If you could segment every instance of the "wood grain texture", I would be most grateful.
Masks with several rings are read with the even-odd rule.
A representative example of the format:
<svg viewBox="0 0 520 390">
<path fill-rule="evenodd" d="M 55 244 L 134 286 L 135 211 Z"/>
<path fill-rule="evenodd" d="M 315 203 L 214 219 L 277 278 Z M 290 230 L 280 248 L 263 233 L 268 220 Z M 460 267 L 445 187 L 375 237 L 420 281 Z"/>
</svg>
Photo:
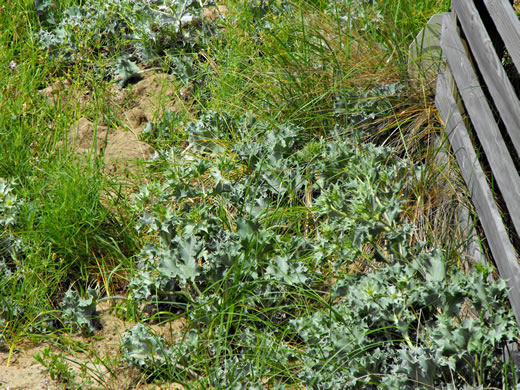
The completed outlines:
<svg viewBox="0 0 520 390">
<path fill-rule="evenodd" d="M 515 12 L 513 7 L 508 0 L 483 0 L 493 21 L 497 29 L 501 36 L 507 50 L 516 68 L 520 70 L 520 21 Z"/>
<path fill-rule="evenodd" d="M 444 55 L 455 80 L 456 84 L 472 123 L 474 129 L 485 153 L 506 204 L 507 209 L 517 233 L 520 233 L 520 209 L 519 205 L 520 185 L 520 177 L 517 171 L 491 111 L 473 68 L 464 49 L 461 39 L 457 33 L 454 20 L 447 14 L 443 21 L 441 44 Z"/>
<path fill-rule="evenodd" d="M 520 324 L 520 269 L 513 246 L 510 241 L 505 227 L 494 199 L 493 194 L 487 182 L 486 177 L 481 167 L 456 102 L 453 96 L 450 79 L 447 74 L 441 73 L 438 77 L 436 95 L 436 106 L 445 125 L 447 136 L 462 173 L 464 179 L 469 190 L 498 269 L 501 278 L 507 281 L 510 289 L 509 298 L 516 320 Z"/>
<path fill-rule="evenodd" d="M 505 125 L 508 133 L 518 154 L 520 155 L 520 102 L 502 64 L 501 60 L 498 56 L 496 52 L 490 37 L 475 6 L 472 1 L 464 0 L 453 0 L 453 7 L 462 26 L 464 33 L 481 74 L 497 108 L 501 118 Z M 520 41 L 516 41 L 518 46 Z"/>
</svg>

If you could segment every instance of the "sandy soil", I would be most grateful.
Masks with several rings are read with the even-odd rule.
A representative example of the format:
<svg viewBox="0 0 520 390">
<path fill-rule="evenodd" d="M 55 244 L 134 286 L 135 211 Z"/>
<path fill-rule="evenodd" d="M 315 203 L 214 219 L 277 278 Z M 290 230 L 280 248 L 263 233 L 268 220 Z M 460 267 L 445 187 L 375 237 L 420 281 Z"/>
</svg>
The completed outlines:
<svg viewBox="0 0 520 390">
<path fill-rule="evenodd" d="M 148 160 L 153 156 L 154 152 L 153 148 L 147 144 L 139 140 L 140 135 L 148 122 L 156 120 L 167 110 L 175 110 L 177 106 L 177 99 L 182 93 L 174 76 L 166 74 L 156 74 L 152 72 L 144 72 L 140 81 L 122 90 L 114 87 L 112 93 L 113 104 L 123 110 L 119 116 L 122 121 L 122 126 L 116 128 L 107 126 L 103 121 L 95 122 L 83 117 L 73 124 L 69 133 L 68 144 L 82 154 L 87 154 L 94 150 L 103 154 L 106 168 L 112 173 L 132 167 L 138 159 Z"/>
<path fill-rule="evenodd" d="M 181 385 L 172 383 L 160 387 L 144 383 L 144 378 L 139 371 L 128 366 L 122 359 L 120 348 L 120 340 L 126 329 L 136 325 L 132 323 L 126 323 L 113 314 L 109 302 L 102 302 L 98 308 L 103 327 L 92 336 L 88 337 L 77 335 L 61 339 L 57 339 L 54 343 L 47 341 L 41 345 L 25 343 L 15 346 L 14 351 L 10 358 L 8 351 L 0 351 L 0 389 L 27 389 L 50 390 L 67 388 L 110 389 L 118 390 L 123 389 L 183 389 Z M 60 383 L 60 378 L 52 379 L 47 368 L 34 359 L 34 355 L 42 352 L 48 347 L 52 352 L 63 357 L 74 377 L 77 386 Z M 167 343 L 171 342 L 177 334 L 185 328 L 185 321 L 179 320 L 162 325 L 151 325 L 154 334 L 164 338 Z"/>
<path fill-rule="evenodd" d="M 111 174 L 122 174 L 136 165 L 137 160 L 148 160 L 153 156 L 155 151 L 151 146 L 140 140 L 140 135 L 148 123 L 159 119 L 166 110 L 179 110 L 181 106 L 185 106 L 191 103 L 191 94 L 190 87 L 180 87 L 180 83 L 171 74 L 155 73 L 150 70 L 143 70 L 139 77 L 122 90 L 114 85 L 110 91 L 108 99 L 110 105 L 117 114 L 120 120 L 119 124 L 109 123 L 103 118 L 90 118 L 82 117 L 71 125 L 69 133 L 65 142 L 81 155 L 87 155 L 94 152 L 103 155 L 106 171 Z M 88 92 L 81 93 L 71 88 L 70 82 L 57 82 L 39 92 L 47 97 L 49 104 L 56 104 L 59 100 L 63 103 L 73 101 L 81 106 L 87 105 L 93 99 Z"/>
</svg>

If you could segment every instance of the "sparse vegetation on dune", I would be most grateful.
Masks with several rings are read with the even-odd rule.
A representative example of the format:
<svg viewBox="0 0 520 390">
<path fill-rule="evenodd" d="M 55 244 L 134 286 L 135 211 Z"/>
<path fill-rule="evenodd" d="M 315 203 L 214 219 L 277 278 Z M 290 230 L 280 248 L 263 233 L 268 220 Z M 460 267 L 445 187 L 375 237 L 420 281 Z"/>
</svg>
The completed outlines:
<svg viewBox="0 0 520 390">
<path fill-rule="evenodd" d="M 48 386 L 68 388 L 146 388 L 155 384 L 187 389 L 290 388 L 327 389 L 362 388 L 517 388 L 518 370 L 508 359 L 508 348 L 517 341 L 518 327 L 508 307 L 506 284 L 489 277 L 494 268 L 479 265 L 472 273 L 464 272 L 466 238 L 458 226 L 456 207 L 468 199 L 451 159 L 442 149 L 442 132 L 433 101 L 434 89 L 426 80 L 409 80 L 408 46 L 431 15 L 447 10 L 450 1 L 281 0 L 221 1 L 211 4 L 193 0 L 150 1 L 98 0 L 53 2 L 16 0 L 0 7 L 0 221 L 0 364 L 0 384 L 31 387 L 42 383 L 14 382 L 24 353 L 46 368 Z"/>
</svg>

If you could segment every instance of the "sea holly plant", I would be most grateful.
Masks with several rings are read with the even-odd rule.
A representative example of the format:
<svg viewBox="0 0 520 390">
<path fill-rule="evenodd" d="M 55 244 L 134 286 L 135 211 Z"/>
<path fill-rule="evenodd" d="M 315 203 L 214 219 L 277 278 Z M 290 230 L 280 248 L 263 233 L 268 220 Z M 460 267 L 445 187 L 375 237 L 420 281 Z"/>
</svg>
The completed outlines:
<svg viewBox="0 0 520 390">
<path fill-rule="evenodd" d="M 119 81 L 119 87 L 123 88 L 132 78 L 136 77 L 140 74 L 141 70 L 135 62 L 131 61 L 128 57 L 123 55 L 116 60 L 115 69 L 114 74 L 115 72 L 116 77 Z"/>
<path fill-rule="evenodd" d="M 2 347 L 3 341 L 3 333 L 7 329 L 15 322 L 24 316 L 25 311 L 23 306 L 17 300 L 12 298 L 12 292 L 24 277 L 20 262 L 26 248 L 24 241 L 16 233 L 14 229 L 23 224 L 22 211 L 25 202 L 16 195 L 17 183 L 15 180 L 7 180 L 0 177 L 0 348 Z"/>
<path fill-rule="evenodd" d="M 92 334 L 101 326 L 96 308 L 98 297 L 98 291 L 90 287 L 87 291 L 87 298 L 82 298 L 74 289 L 69 289 L 65 294 L 62 303 L 61 308 L 63 311 L 63 317 L 66 322 L 77 327 L 88 334 Z"/>
<path fill-rule="evenodd" d="M 518 328 L 506 305 L 506 283 L 487 281 L 490 270 L 484 267 L 469 275 L 449 269 L 441 250 L 410 242 L 414 227 L 404 219 L 402 194 L 408 191 L 410 176 L 417 172 L 407 162 L 396 158 L 389 148 L 342 139 L 343 129 L 334 129 L 326 140 L 308 138 L 297 125 L 266 123 L 249 114 L 237 116 L 209 111 L 197 121 L 185 124 L 183 131 L 190 147 L 161 153 L 168 181 L 146 184 L 135 198 L 134 207 L 142 215 L 137 230 L 153 238 L 138 256 L 138 270 L 129 285 L 132 299 L 152 303 L 159 312 L 184 313 L 199 337 L 220 340 L 215 348 L 201 343 L 190 346 L 196 355 L 214 362 L 215 369 L 209 373 L 207 386 L 256 385 L 255 370 L 275 376 L 291 367 L 290 383 L 313 388 L 415 388 L 419 385 L 443 388 L 494 383 L 499 386 L 501 372 L 509 366 L 502 353 L 515 340 Z M 156 361 L 185 362 L 181 350 L 187 346 L 182 338 L 152 354 Z M 259 334 L 266 336 L 261 343 L 279 346 L 277 357 L 262 354 L 263 368 L 241 363 L 258 358 Z M 370 273 L 348 272 L 353 265 L 362 264 Z M 294 219 L 291 214 L 294 209 L 305 210 Z M 511 376 L 513 383 L 518 373 L 512 369 Z M 133 364 L 151 366 L 136 360 Z"/>
<path fill-rule="evenodd" d="M 164 340 L 152 334 L 148 328 L 141 324 L 139 324 L 125 332 L 121 341 L 121 345 L 124 358 L 131 364 L 136 367 L 143 369 L 157 369 L 166 364 L 170 352 L 165 345 Z"/>
<path fill-rule="evenodd" d="M 17 217 L 20 211 L 21 202 L 18 199 L 14 192 L 14 182 L 10 181 L 0 178 L 0 228 L 6 228 L 13 225 L 17 223 Z"/>
<path fill-rule="evenodd" d="M 55 25 L 55 18 L 54 13 L 52 10 L 52 4 L 51 0 L 35 0 L 34 3 L 36 13 L 40 22 L 44 23 L 48 25 Z"/>
<path fill-rule="evenodd" d="M 188 288 L 190 296 L 195 297 L 207 288 L 239 271 L 241 282 L 263 278 L 285 282 L 284 286 L 308 284 L 312 279 L 310 269 L 319 274 L 323 262 L 334 258 L 336 266 L 353 261 L 363 253 L 364 245 L 385 240 L 387 248 L 384 252 L 398 260 L 407 255 L 404 246 L 411 230 L 409 225 L 400 222 L 402 178 L 405 165 L 397 161 L 388 167 L 389 150 L 382 147 L 366 146 L 363 152 L 356 145 L 337 141 L 306 143 L 299 128 L 290 124 L 273 126 L 251 119 L 251 115 L 234 118 L 228 115 L 209 112 L 198 121 L 186 124 L 185 130 L 191 150 L 210 157 L 201 158 L 194 154 L 170 153 L 169 181 L 161 186 L 160 196 L 155 196 L 157 184 L 147 185 L 136 198 L 136 207 L 142 209 L 142 217 L 138 229 L 158 233 L 159 244 L 146 246 L 139 257 L 141 272 L 131 283 L 132 291 L 139 297 L 151 298 L 153 287 L 159 295 Z M 272 229 L 263 221 L 280 207 L 300 207 L 306 201 L 314 224 L 312 236 L 293 236 L 287 234 L 287 229 Z M 241 141 L 241 135 L 253 129 L 259 138 Z M 295 259 L 302 255 L 313 257 L 316 261 L 310 265 Z M 230 140 L 234 140 L 234 158 L 225 154 Z M 283 217 L 278 217 L 277 224 L 285 224 Z"/>
<path fill-rule="evenodd" d="M 180 341 L 173 345 L 167 346 L 164 339 L 158 336 L 148 327 L 142 324 L 138 324 L 135 326 L 126 330 L 121 340 L 121 349 L 125 360 L 132 366 L 141 369 L 154 375 L 171 371 L 180 371 L 184 370 L 189 373 L 192 377 L 197 375 L 189 368 L 193 360 L 193 350 L 199 346 L 199 337 L 197 331 L 192 329 L 182 334 L 173 335 Z"/>
<path fill-rule="evenodd" d="M 314 388 L 377 388 L 416 388 L 421 385 L 427 388 L 443 388 L 447 383 L 458 387 L 467 384 L 475 386 L 500 384 L 500 373 L 509 364 L 501 360 L 504 349 L 516 339 L 519 330 L 512 314 L 506 307 L 507 291 L 505 281 L 487 281 L 489 269 L 468 275 L 459 270 L 447 272 L 444 259 L 439 251 L 421 253 L 411 265 L 396 264 L 382 268 L 373 274 L 346 276 L 335 284 L 332 297 L 335 301 L 328 310 L 291 320 L 292 325 L 308 347 L 300 375 L 305 384 Z"/>
<path fill-rule="evenodd" d="M 215 33 L 210 22 L 203 20 L 203 3 L 197 0 L 187 0 L 142 2 L 113 0 L 107 1 L 91 0 L 79 5 L 72 6 L 66 9 L 57 17 L 47 1 L 36 1 L 36 11 L 43 24 L 37 35 L 41 48 L 65 65 L 80 64 L 97 67 L 100 58 L 105 59 L 109 66 L 103 67 L 111 71 L 106 77 L 120 77 L 124 82 L 137 72 L 137 63 L 145 61 L 153 61 L 162 57 L 172 57 L 172 72 L 178 72 L 184 80 L 189 72 L 186 67 L 190 60 L 183 57 L 198 51 L 198 47 L 204 44 L 206 37 Z M 113 50 L 107 51 L 108 46 Z"/>
</svg>

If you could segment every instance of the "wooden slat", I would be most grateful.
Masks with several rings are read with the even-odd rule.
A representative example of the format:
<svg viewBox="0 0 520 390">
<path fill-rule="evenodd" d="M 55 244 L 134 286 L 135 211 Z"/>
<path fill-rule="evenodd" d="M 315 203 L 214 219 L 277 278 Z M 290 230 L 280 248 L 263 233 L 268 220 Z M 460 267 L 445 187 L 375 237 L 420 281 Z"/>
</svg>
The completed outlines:
<svg viewBox="0 0 520 390">
<path fill-rule="evenodd" d="M 446 74 L 442 73 L 438 77 L 436 96 L 436 105 L 446 128 L 447 135 L 467 186 L 469 190 L 498 269 L 501 278 L 507 281 L 510 289 L 509 298 L 516 320 L 520 324 L 520 268 L 515 255 L 515 251 L 510 241 L 505 227 L 483 171 L 478 161 L 462 117 L 458 110 L 457 103 L 453 97 L 449 79 Z"/>
<path fill-rule="evenodd" d="M 484 0 L 486 6 L 500 35 L 513 62 L 517 69 L 520 70 L 520 22 L 512 6 L 508 0 Z"/>
<path fill-rule="evenodd" d="M 473 68 L 464 49 L 462 42 L 456 31 L 455 23 L 450 16 L 444 16 L 441 38 L 441 46 L 458 88 L 458 89 L 487 158 L 499 187 L 516 230 L 520 235 L 520 209 L 519 205 L 520 183 L 520 177 L 517 171 L 491 111 Z"/>
<path fill-rule="evenodd" d="M 472 53 L 502 119 L 509 135 L 518 154 L 520 155 L 520 102 L 510 81 L 502 65 L 501 59 L 497 55 L 489 35 L 486 30 L 478 11 L 472 1 L 466 0 L 453 0 L 453 7 L 461 24 Z M 516 41 L 518 46 L 520 41 Z"/>
</svg>

